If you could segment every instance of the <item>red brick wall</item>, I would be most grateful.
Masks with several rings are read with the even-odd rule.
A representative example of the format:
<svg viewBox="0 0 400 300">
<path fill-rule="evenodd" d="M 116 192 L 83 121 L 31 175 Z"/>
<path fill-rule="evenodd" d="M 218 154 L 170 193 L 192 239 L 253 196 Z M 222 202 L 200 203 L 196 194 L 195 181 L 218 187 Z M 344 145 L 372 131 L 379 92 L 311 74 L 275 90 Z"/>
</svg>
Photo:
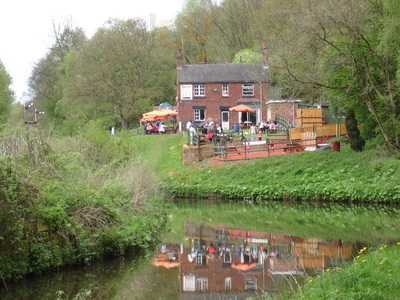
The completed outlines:
<svg viewBox="0 0 400 300">
<path fill-rule="evenodd" d="M 222 257 L 216 256 L 211 258 L 207 258 L 207 265 L 198 265 L 195 263 L 190 263 L 187 258 L 188 251 L 184 251 L 184 253 L 181 257 L 181 267 L 180 271 L 181 279 L 181 291 L 183 291 L 183 275 L 194 274 L 196 278 L 202 277 L 208 279 L 208 292 L 216 293 L 225 291 L 225 277 L 231 277 L 231 292 L 245 292 L 245 282 L 246 276 L 256 278 L 257 282 L 257 289 L 259 290 L 263 288 L 268 289 L 272 288 L 272 278 L 268 274 L 267 270 L 264 270 L 264 277 L 262 270 L 253 271 L 246 274 L 246 273 L 235 269 L 228 266 L 224 266 Z"/>
<path fill-rule="evenodd" d="M 263 119 L 266 119 L 266 108 L 265 104 L 266 100 L 267 83 L 262 83 L 263 91 L 260 91 L 260 84 L 254 84 L 255 88 L 254 97 L 242 97 L 242 83 L 229 83 L 229 97 L 222 97 L 222 83 L 209 83 L 205 84 L 206 92 L 205 91 L 206 96 L 201 98 L 193 98 L 193 100 L 180 100 L 180 86 L 177 87 L 177 105 L 178 115 L 177 120 L 182 122 L 183 127 L 187 121 L 194 119 L 193 106 L 206 106 L 205 119 L 211 119 L 217 123 L 221 123 L 221 107 L 232 107 L 237 105 L 240 103 L 244 103 L 258 102 L 261 97 L 263 98 Z M 230 112 L 230 128 L 234 124 L 238 122 L 238 113 L 234 112 Z"/>
</svg>

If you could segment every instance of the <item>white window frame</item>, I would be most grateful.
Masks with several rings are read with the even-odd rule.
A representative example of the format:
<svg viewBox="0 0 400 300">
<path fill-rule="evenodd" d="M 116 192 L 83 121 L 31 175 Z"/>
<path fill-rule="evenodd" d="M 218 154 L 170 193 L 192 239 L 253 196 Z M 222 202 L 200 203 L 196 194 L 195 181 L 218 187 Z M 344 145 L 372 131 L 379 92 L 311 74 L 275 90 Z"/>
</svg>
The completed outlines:
<svg viewBox="0 0 400 300">
<path fill-rule="evenodd" d="M 245 97 L 253 97 L 255 93 L 255 89 L 254 84 L 250 83 L 245 83 L 247 84 L 242 84 L 242 96 Z"/>
<path fill-rule="evenodd" d="M 193 108 L 194 120 L 195 121 L 205 121 L 205 108 L 195 108 L 194 110 Z M 201 119 L 201 112 L 199 111 L 203 111 L 203 119 Z"/>
<path fill-rule="evenodd" d="M 204 97 L 206 96 L 205 89 L 205 84 L 194 84 L 193 87 L 193 93 L 194 97 Z"/>
<path fill-rule="evenodd" d="M 230 277 L 226 277 L 224 280 L 224 287 L 226 292 L 230 292 L 232 288 L 232 278 Z"/>
<path fill-rule="evenodd" d="M 194 292 L 196 289 L 196 279 L 194 275 L 193 274 L 183 275 L 183 291 L 190 292 Z"/>
<path fill-rule="evenodd" d="M 195 282 L 196 287 L 196 291 L 201 292 L 207 292 L 208 290 L 208 278 L 204 277 L 199 277 L 201 278 L 196 278 L 196 284 Z"/>
<path fill-rule="evenodd" d="M 224 97 L 228 97 L 229 95 L 229 84 L 227 83 L 223 83 L 222 86 L 222 96 Z"/>
<path fill-rule="evenodd" d="M 181 100 L 192 100 L 193 98 L 193 86 L 191 85 L 182 85 L 184 84 L 180 85 L 180 95 Z"/>
</svg>

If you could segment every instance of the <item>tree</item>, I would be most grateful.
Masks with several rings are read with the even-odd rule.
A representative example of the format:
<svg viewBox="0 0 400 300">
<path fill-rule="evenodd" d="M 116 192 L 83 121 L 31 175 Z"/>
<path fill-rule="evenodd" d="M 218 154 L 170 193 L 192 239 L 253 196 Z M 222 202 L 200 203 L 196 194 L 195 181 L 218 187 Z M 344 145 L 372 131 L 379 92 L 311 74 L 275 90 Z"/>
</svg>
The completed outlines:
<svg viewBox="0 0 400 300">
<path fill-rule="evenodd" d="M 94 110 L 88 118 L 97 118 L 97 115 L 109 118 L 109 122 L 117 122 L 124 128 L 128 128 L 130 123 L 139 119 L 140 115 L 151 105 L 151 100 L 155 91 L 156 82 L 152 76 L 154 69 L 158 69 L 154 55 L 153 40 L 151 35 L 146 29 L 144 22 L 137 20 L 122 21 L 118 20 L 112 20 L 104 27 L 98 30 L 92 39 L 79 51 L 71 69 L 71 77 L 67 89 L 67 98 L 79 106 L 89 104 Z"/>
<path fill-rule="evenodd" d="M 351 149 L 355 151 L 360 152 L 362 151 L 365 145 L 365 140 L 361 137 L 360 132 L 358 127 L 358 123 L 354 112 L 353 110 L 348 110 L 345 117 L 345 122 L 350 142 Z"/>
<path fill-rule="evenodd" d="M 262 57 L 261 53 L 254 51 L 251 49 L 244 49 L 240 51 L 234 56 L 233 63 L 241 64 L 239 63 L 250 64 L 258 64 L 262 62 Z"/>
<path fill-rule="evenodd" d="M 81 28 L 72 28 L 69 24 L 62 29 L 54 27 L 55 41 L 48 54 L 37 63 L 34 68 L 31 76 L 29 80 L 29 85 L 33 100 L 36 102 L 37 106 L 40 110 L 45 112 L 46 117 L 50 121 L 58 122 L 62 117 L 58 115 L 56 111 L 57 103 L 63 99 L 64 95 L 65 73 L 65 68 L 64 61 L 69 52 L 73 50 L 79 50 L 86 40 L 86 38 Z"/>
<path fill-rule="evenodd" d="M 10 87 L 11 83 L 11 79 L 1 61 L 0 62 L 0 125 L 1 125 L 7 122 L 10 111 L 11 106 L 13 99 L 13 93 Z"/>
</svg>

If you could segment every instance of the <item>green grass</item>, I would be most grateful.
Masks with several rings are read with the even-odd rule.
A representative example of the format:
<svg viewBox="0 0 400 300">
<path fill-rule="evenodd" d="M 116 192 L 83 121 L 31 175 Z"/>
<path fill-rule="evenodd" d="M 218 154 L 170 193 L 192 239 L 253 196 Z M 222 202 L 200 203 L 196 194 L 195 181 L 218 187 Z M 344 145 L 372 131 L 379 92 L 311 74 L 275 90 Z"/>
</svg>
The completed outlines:
<svg viewBox="0 0 400 300">
<path fill-rule="evenodd" d="M 384 211 L 386 210 L 357 207 L 332 206 L 328 208 L 320 208 L 308 206 L 287 206 L 280 204 L 261 205 L 229 204 L 182 204 L 180 205 L 172 205 L 169 211 L 169 232 L 163 239 L 168 242 L 177 242 L 182 241 L 184 236 L 183 230 L 185 222 L 208 224 L 213 225 L 218 224 L 245 229 L 287 234 L 304 237 L 311 237 L 325 239 L 341 239 L 345 241 L 362 241 L 374 244 L 384 243 L 393 240 L 400 240 L 400 224 L 398 220 L 399 210 Z"/>
<path fill-rule="evenodd" d="M 400 242 L 397 245 L 389 247 L 383 246 L 379 249 L 368 254 L 358 256 L 353 264 L 343 269 L 337 269 L 326 272 L 316 279 L 309 279 L 303 288 L 296 294 L 288 298 L 294 300 L 316 300 L 325 299 L 346 300 L 350 299 L 357 300 L 390 300 L 399 299 L 400 283 L 400 278 L 399 274 L 400 266 Z"/>
<path fill-rule="evenodd" d="M 132 141 L 135 154 L 138 155 L 138 159 L 146 162 L 150 168 L 158 173 L 160 177 L 164 177 L 172 175 L 176 172 L 182 170 L 183 166 L 182 161 L 182 146 L 186 139 L 185 135 L 175 134 L 169 135 L 143 135 L 133 136 Z"/>
<path fill-rule="evenodd" d="M 199 198 L 205 198 L 211 194 L 226 199 L 247 200 L 251 201 L 290 200 L 357 203 L 375 202 L 400 203 L 400 160 L 389 157 L 383 157 L 379 152 L 371 150 L 356 154 L 346 147 L 342 152 L 338 153 L 328 151 L 312 153 L 304 153 L 272 157 L 239 164 L 230 164 L 220 167 L 212 167 L 206 166 L 194 168 L 185 168 L 165 183 L 166 190 L 174 197 Z"/>
</svg>

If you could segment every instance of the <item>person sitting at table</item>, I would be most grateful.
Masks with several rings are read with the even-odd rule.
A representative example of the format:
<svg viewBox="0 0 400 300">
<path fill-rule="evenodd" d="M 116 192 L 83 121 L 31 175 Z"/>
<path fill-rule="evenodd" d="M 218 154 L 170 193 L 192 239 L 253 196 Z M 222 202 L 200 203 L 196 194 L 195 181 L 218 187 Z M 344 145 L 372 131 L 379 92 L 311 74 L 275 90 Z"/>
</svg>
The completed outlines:
<svg viewBox="0 0 400 300">
<path fill-rule="evenodd" d="M 146 134 L 151 134 L 153 129 L 153 127 L 151 123 L 152 122 L 148 122 L 146 125 Z"/>
<path fill-rule="evenodd" d="M 158 132 L 162 134 L 165 134 L 166 132 L 166 128 L 165 126 L 161 121 L 158 127 Z"/>
</svg>

